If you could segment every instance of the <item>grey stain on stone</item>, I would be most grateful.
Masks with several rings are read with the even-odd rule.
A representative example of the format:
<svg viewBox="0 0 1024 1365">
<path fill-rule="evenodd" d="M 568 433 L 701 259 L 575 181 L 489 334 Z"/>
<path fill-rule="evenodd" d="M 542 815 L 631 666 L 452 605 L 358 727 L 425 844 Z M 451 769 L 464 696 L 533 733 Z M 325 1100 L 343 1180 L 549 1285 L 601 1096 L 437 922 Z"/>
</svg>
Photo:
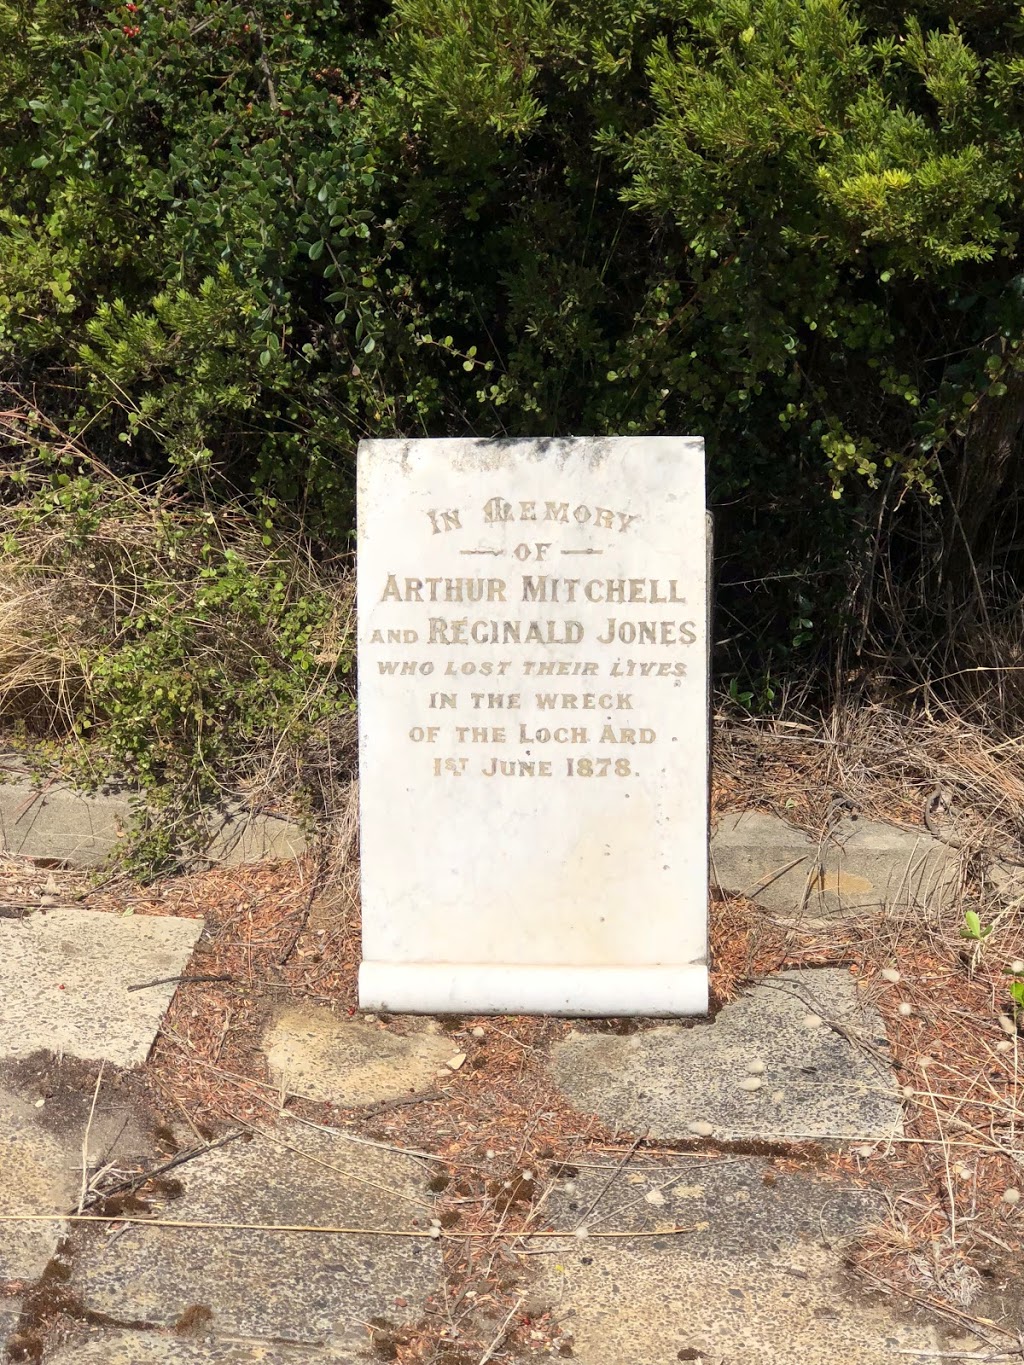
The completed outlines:
<svg viewBox="0 0 1024 1365">
<path fill-rule="evenodd" d="M 659 1138 L 678 1139 L 711 1131 L 716 1138 L 762 1140 L 888 1137 L 902 1132 L 902 1106 L 888 1060 L 884 1027 L 876 1011 L 865 1003 L 857 983 L 841 968 L 783 972 L 721 1009 L 714 1022 L 694 1027 L 667 1025 L 625 1037 L 575 1032 L 553 1047 L 552 1068 L 562 1091 L 580 1111 L 597 1113 L 606 1122 Z M 764 1063 L 763 1085 L 754 1092 L 741 1087 L 746 1066 L 755 1059 Z M 805 1022 L 813 1010 L 814 1017 L 837 1024 L 808 1029 Z"/>
<path fill-rule="evenodd" d="M 23 1058 L 40 1049 L 131 1067 L 144 1062 L 175 989 L 174 983 L 129 993 L 128 985 L 182 974 L 203 927 L 202 920 L 144 916 L 123 917 L 78 909 L 56 909 L 20 920 L 0 920 L 0 1058 Z"/>
<path fill-rule="evenodd" d="M 46 1365 L 305 1365 L 309 1362 L 352 1361 L 352 1354 L 338 1355 L 320 1346 L 294 1346 L 271 1342 L 220 1342 L 213 1338 L 190 1341 L 155 1332 L 95 1330 L 88 1333 L 79 1333 L 63 1347 L 46 1358 Z"/>
<path fill-rule="evenodd" d="M 140 1320 L 170 1329 L 191 1304 L 210 1308 L 209 1332 L 216 1337 L 278 1338 L 295 1342 L 321 1341 L 350 1358 L 370 1343 L 366 1324 L 380 1316 L 399 1328 L 419 1320 L 427 1296 L 441 1285 L 440 1248 L 428 1238 L 396 1238 L 343 1234 L 129 1227 L 113 1244 L 95 1245 L 76 1271 L 74 1286 L 86 1307 L 122 1320 Z M 281 1224 L 325 1227 L 411 1230 L 413 1217 L 425 1222 L 423 1169 L 413 1160 L 294 1125 L 279 1134 L 296 1151 L 284 1149 L 264 1136 L 218 1149 L 181 1169 L 185 1195 L 175 1203 L 174 1217 L 186 1220 Z"/>
<path fill-rule="evenodd" d="M 648 1232 L 666 1229 L 665 1237 L 575 1241 L 557 1253 L 557 1270 L 546 1255 L 527 1304 L 532 1311 L 551 1310 L 571 1340 L 574 1359 L 582 1365 L 621 1365 L 624 1361 L 671 1365 L 695 1352 L 710 1365 L 794 1365 L 795 1361 L 812 1365 L 891 1365 L 894 1348 L 935 1348 L 937 1328 L 901 1321 L 888 1304 L 869 1302 L 848 1283 L 841 1264 L 844 1249 L 885 1206 L 871 1191 L 841 1186 L 827 1177 L 776 1169 L 762 1159 L 727 1159 L 678 1162 L 675 1182 L 666 1168 L 653 1168 L 634 1179 L 621 1175 L 601 1194 L 613 1169 L 586 1172 L 568 1188 L 558 1186 L 547 1204 L 547 1215 L 554 1226 L 571 1227 L 597 1199 L 590 1221 L 597 1227 Z M 664 1199 L 653 1207 L 643 1192 L 655 1183 Z M 675 1235 L 666 1230 L 675 1225 L 694 1230 Z"/>
</svg>

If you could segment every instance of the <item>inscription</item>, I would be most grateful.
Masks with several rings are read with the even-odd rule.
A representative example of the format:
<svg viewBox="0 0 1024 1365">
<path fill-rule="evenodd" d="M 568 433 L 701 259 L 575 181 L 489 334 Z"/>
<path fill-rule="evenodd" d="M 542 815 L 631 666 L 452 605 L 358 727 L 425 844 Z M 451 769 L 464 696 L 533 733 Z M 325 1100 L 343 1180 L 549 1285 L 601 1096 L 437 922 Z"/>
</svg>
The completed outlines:
<svg viewBox="0 0 1024 1365">
<path fill-rule="evenodd" d="M 409 744 L 436 748 L 426 761 L 433 776 L 441 781 L 498 778 L 630 780 L 639 774 L 632 758 L 621 757 L 622 749 L 650 751 L 673 741 L 643 715 L 655 688 L 678 686 L 687 673 L 686 653 L 699 642 L 696 620 L 686 616 L 686 584 L 677 577 L 614 574 L 569 576 L 527 570 L 526 560 L 614 554 L 610 537 L 635 536 L 643 518 L 637 513 L 568 497 L 515 499 L 497 492 L 473 506 L 428 509 L 430 535 L 438 537 L 435 571 L 451 557 L 451 572 L 424 572 L 415 564 L 401 564 L 399 550 L 375 591 L 378 616 L 364 643 L 383 685 L 404 688 L 425 719 L 407 729 Z M 518 543 L 502 529 L 509 523 L 543 523 L 545 539 Z M 476 555 L 493 559 L 495 573 L 475 575 L 458 572 L 458 557 Z M 559 760 L 534 752 L 560 746 L 572 752 Z M 530 681 L 559 680 L 559 690 L 530 689 Z M 515 604 L 546 607 L 544 613 L 516 615 Z M 501 678 L 502 690 L 484 690 L 472 682 Z M 472 761 L 457 751 L 481 747 L 492 751 Z M 579 713 L 579 720 L 556 721 L 551 713 Z M 637 607 L 670 608 L 665 613 L 628 611 Z M 637 690 L 617 690 L 615 682 L 628 679 Z M 482 611 L 443 611 L 445 606 L 486 608 Z M 591 657 L 574 657 L 582 645 Z M 414 646 L 409 658 L 398 654 Z"/>
</svg>

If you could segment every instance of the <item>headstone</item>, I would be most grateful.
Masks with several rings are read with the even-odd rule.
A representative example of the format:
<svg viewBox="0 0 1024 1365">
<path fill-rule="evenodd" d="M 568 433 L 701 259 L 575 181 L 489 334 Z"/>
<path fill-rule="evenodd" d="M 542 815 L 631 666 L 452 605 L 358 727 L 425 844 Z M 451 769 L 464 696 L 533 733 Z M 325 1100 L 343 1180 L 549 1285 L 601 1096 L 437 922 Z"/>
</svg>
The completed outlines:
<svg viewBox="0 0 1024 1365">
<path fill-rule="evenodd" d="M 683 438 L 369 441 L 360 445 L 358 590 L 363 952 L 359 995 L 362 1007 L 416 1012 L 545 1013 L 569 1015 L 694 1014 L 707 1008 L 707 552 L 703 441 Z"/>
</svg>

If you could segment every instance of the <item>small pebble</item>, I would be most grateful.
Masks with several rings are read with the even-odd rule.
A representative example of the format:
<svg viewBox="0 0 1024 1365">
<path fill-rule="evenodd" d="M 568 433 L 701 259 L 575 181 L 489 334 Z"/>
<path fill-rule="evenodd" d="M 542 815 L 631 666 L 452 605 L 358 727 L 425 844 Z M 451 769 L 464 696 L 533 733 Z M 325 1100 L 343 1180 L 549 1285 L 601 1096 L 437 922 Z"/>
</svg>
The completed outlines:
<svg viewBox="0 0 1024 1365">
<path fill-rule="evenodd" d="M 783 1090 L 777 1090 L 771 1093 L 771 1101 L 776 1104 L 781 1104 L 785 1098 L 785 1094 Z"/>
<path fill-rule="evenodd" d="M 1005 1014 L 999 1014 L 998 1019 L 1000 1027 L 1004 1032 L 1012 1036 L 1016 1036 L 1017 1030 L 1016 1024 L 1014 1020 Z"/>
<path fill-rule="evenodd" d="M 45 1097 L 39 1097 L 35 1102 L 35 1108 L 42 1108 L 45 1104 Z"/>
<path fill-rule="evenodd" d="M 966 1166 L 961 1163 L 954 1166 L 953 1170 L 958 1179 L 966 1181 L 972 1178 L 972 1171 Z"/>
<path fill-rule="evenodd" d="M 645 1196 L 645 1202 L 651 1205 L 658 1206 L 664 1205 L 665 1201 L 664 1197 L 660 1190 L 656 1189 L 651 1189 Z"/>
<path fill-rule="evenodd" d="M 747 1092 L 753 1092 L 757 1091 L 762 1087 L 763 1083 L 762 1078 L 755 1076 L 750 1076 L 740 1081 L 739 1088 Z"/>
<path fill-rule="evenodd" d="M 807 1029 L 816 1029 L 822 1027 L 823 1021 L 821 1017 L 812 1013 L 805 1015 L 802 1022 Z"/>
<path fill-rule="evenodd" d="M 1019 1203 L 1021 1197 L 1021 1193 L 1019 1189 L 1015 1187 L 1010 1187 L 1005 1190 L 1002 1197 L 1002 1202 L 1008 1205 L 1013 1206 Z"/>
<path fill-rule="evenodd" d="M 1010 963 L 1009 970 L 1013 975 L 1024 975 L 1024 960 L 1016 959 Z"/>
<path fill-rule="evenodd" d="M 688 1131 L 701 1136 L 710 1136 L 714 1133 L 714 1128 L 712 1124 L 706 1121 L 699 1120 L 688 1123 Z"/>
<path fill-rule="evenodd" d="M 363 1015 L 364 1022 L 377 1022 L 377 1015 L 374 1013 L 367 1013 Z"/>
<path fill-rule="evenodd" d="M 913 1013 L 913 1006 L 908 1002 L 901 1002 L 898 1006 L 898 1013 L 904 1017 L 910 1017 Z"/>
<path fill-rule="evenodd" d="M 486 1036 L 486 1030 L 480 1026 L 476 1026 L 471 1031 L 472 1037 L 479 1039 Z"/>
<path fill-rule="evenodd" d="M 870 1145 L 865 1144 L 857 1148 L 857 1154 L 864 1159 L 868 1159 L 874 1155 L 875 1149 Z"/>
<path fill-rule="evenodd" d="M 441 1224 L 440 1219 L 436 1218 L 430 1218 L 430 1226 L 440 1228 Z"/>
<path fill-rule="evenodd" d="M 452 1070 L 457 1070 L 461 1068 L 467 1059 L 467 1053 L 458 1053 L 447 1061 L 446 1066 Z"/>
<path fill-rule="evenodd" d="M 901 979 L 901 974 L 896 968 L 883 968 L 880 973 L 881 978 L 887 982 L 893 984 L 897 984 Z"/>
<path fill-rule="evenodd" d="M 1008 1053 L 1013 1051 L 1014 1047 L 1014 1043 L 1009 1039 L 1004 1039 L 995 1044 L 995 1051 L 999 1053 Z"/>
<path fill-rule="evenodd" d="M 766 1069 L 764 1062 L 759 1060 L 754 1060 L 747 1063 L 746 1067 L 746 1071 L 753 1075 L 762 1075 Z"/>
<path fill-rule="evenodd" d="M 495 1156 L 495 1151 L 491 1149 L 487 1149 L 485 1152 L 485 1158 L 488 1160 L 493 1160 Z"/>
</svg>

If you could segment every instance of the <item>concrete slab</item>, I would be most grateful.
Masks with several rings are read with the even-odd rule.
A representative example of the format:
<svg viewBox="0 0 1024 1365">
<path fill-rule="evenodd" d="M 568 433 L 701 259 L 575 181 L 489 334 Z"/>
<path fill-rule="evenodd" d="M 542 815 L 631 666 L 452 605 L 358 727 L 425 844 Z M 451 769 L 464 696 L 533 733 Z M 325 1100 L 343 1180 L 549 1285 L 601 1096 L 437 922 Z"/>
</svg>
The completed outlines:
<svg viewBox="0 0 1024 1365">
<path fill-rule="evenodd" d="M 0 1353 L 2 1353 L 8 1338 L 15 1329 L 20 1315 L 20 1301 L 15 1299 L 0 1300 Z"/>
<path fill-rule="evenodd" d="M 27 778 L 15 777 L 0 783 L 0 851 L 24 857 L 52 859 L 83 867 L 98 866 L 118 847 L 134 818 L 130 794 L 114 792 L 84 795 L 56 781 L 43 786 Z"/>
<path fill-rule="evenodd" d="M 26 1057 L 40 1048 L 129 1067 L 143 1063 L 176 988 L 173 983 L 129 993 L 129 985 L 182 974 L 203 926 L 202 920 L 160 916 L 119 916 L 80 909 L 58 909 L 33 914 L 22 920 L 0 920 L 0 1058 Z"/>
<path fill-rule="evenodd" d="M 58 781 L 42 783 L 20 767 L 20 761 L 13 756 L 4 767 L 5 779 L 0 785 L 0 853 L 61 862 L 73 867 L 98 867 L 120 849 L 135 820 L 142 802 L 141 794 L 130 788 L 112 789 L 86 795 Z M 293 821 L 253 811 L 242 801 L 231 801 L 221 810 L 209 811 L 207 818 L 207 845 L 198 862 L 228 866 L 295 859 L 305 853 L 307 842 L 303 831 Z"/>
<path fill-rule="evenodd" d="M 129 1227 L 112 1243 L 92 1245 L 76 1266 L 72 1286 L 86 1307 L 123 1321 L 144 1321 L 167 1330 L 199 1304 L 210 1311 L 203 1328 L 213 1336 L 277 1339 L 298 1343 L 321 1342 L 350 1361 L 369 1347 L 371 1318 L 400 1329 L 420 1319 L 428 1295 L 441 1287 L 440 1245 L 428 1238 L 397 1238 L 339 1234 Z M 426 1170 L 411 1158 L 290 1124 L 274 1135 L 290 1145 L 286 1149 L 266 1135 L 218 1149 L 180 1169 L 185 1194 L 174 1205 L 175 1219 L 412 1230 L 415 1217 L 423 1228 L 431 1215 Z"/>
<path fill-rule="evenodd" d="M 902 1132 L 902 1102 L 889 1064 L 884 1028 L 877 1012 L 866 1004 L 856 981 L 842 968 L 782 972 L 722 1009 L 713 1022 L 693 1026 L 667 1025 L 625 1036 L 576 1031 L 554 1046 L 551 1061 L 557 1082 L 576 1108 L 598 1114 L 606 1123 L 659 1138 L 680 1139 L 702 1133 L 722 1139 L 885 1138 Z"/>
<path fill-rule="evenodd" d="M 304 1365 L 308 1362 L 322 1362 L 343 1359 L 320 1346 L 304 1347 L 271 1342 L 222 1342 L 206 1337 L 191 1341 L 160 1332 L 94 1330 L 76 1337 L 54 1353 L 46 1355 L 46 1365 Z"/>
<path fill-rule="evenodd" d="M 265 1036 L 264 1043 L 270 1076 L 275 1085 L 314 1098 L 346 1106 L 367 1104 L 398 1097 L 429 1087 L 458 1049 L 433 1020 L 403 1020 L 403 1026 L 413 1025 L 411 1031 L 402 1035 L 393 1034 L 376 1023 L 339 1017 L 330 1011 L 319 1007 L 286 1007 L 277 1014 Z"/>
<path fill-rule="evenodd" d="M 1001 900 L 1019 905 L 1024 901 L 1024 866 L 994 859 L 985 869 L 985 880 L 988 887 Z"/>
<path fill-rule="evenodd" d="M 856 910 L 886 907 L 948 909 L 955 904 L 961 885 L 960 858 L 956 851 L 924 830 L 913 832 L 859 817 L 843 819 L 823 840 L 812 839 L 804 831 L 767 812 L 751 811 L 723 814 L 711 836 L 711 882 L 719 891 L 747 896 L 777 914 L 833 917 Z"/>
<path fill-rule="evenodd" d="M 49 1213 L 67 1208 L 76 1196 L 80 1179 L 69 1159 L 70 1152 L 57 1137 L 40 1128 L 33 1106 L 15 1094 L 0 1088 L 0 1214 Z M 0 1281 L 18 1279 L 33 1282 L 43 1273 L 68 1225 L 56 1218 L 52 1223 L 0 1223 Z"/>
<path fill-rule="evenodd" d="M 0 1091 L 0 1213 L 48 1213 L 70 1208 L 80 1194 L 82 1146 L 89 1118 L 93 1090 L 61 1085 L 52 1075 L 55 1063 L 42 1068 L 39 1087 L 34 1086 L 35 1068 L 25 1063 L 7 1069 Z M 101 1090 L 89 1130 L 88 1160 L 90 1171 L 112 1160 L 121 1165 L 151 1153 L 151 1143 L 142 1118 L 130 1106 Z M 0 1223 L 0 1282 L 18 1278 L 32 1283 L 43 1273 L 68 1225 L 56 1218 L 50 1223 Z M 5 1306 L 0 1300 L 0 1318 Z"/>
<path fill-rule="evenodd" d="M 892 1365 L 895 1349 L 933 1350 L 941 1339 L 939 1327 L 896 1317 L 889 1300 L 869 1301 L 842 1270 L 843 1247 L 885 1208 L 871 1191 L 805 1172 L 778 1168 L 763 1159 L 718 1158 L 646 1173 L 636 1184 L 623 1174 L 601 1195 L 612 1171 L 589 1170 L 575 1180 L 558 1182 L 546 1206 L 551 1226 L 575 1227 L 584 1215 L 589 1228 L 651 1231 L 676 1225 L 697 1227 L 693 1233 L 622 1241 L 572 1238 L 553 1255 L 545 1255 L 527 1304 L 528 1311 L 549 1310 L 559 1322 L 563 1340 L 579 1365 L 620 1365 L 628 1360 L 650 1365 L 675 1365 L 680 1360 L 704 1361 L 706 1365 L 836 1365 Z"/>
<path fill-rule="evenodd" d="M 198 861 L 225 866 L 277 861 L 289 861 L 300 857 L 306 852 L 307 840 L 301 828 L 293 822 L 280 817 L 252 811 L 241 803 L 232 803 L 222 811 L 209 816 L 209 843 Z"/>
</svg>

